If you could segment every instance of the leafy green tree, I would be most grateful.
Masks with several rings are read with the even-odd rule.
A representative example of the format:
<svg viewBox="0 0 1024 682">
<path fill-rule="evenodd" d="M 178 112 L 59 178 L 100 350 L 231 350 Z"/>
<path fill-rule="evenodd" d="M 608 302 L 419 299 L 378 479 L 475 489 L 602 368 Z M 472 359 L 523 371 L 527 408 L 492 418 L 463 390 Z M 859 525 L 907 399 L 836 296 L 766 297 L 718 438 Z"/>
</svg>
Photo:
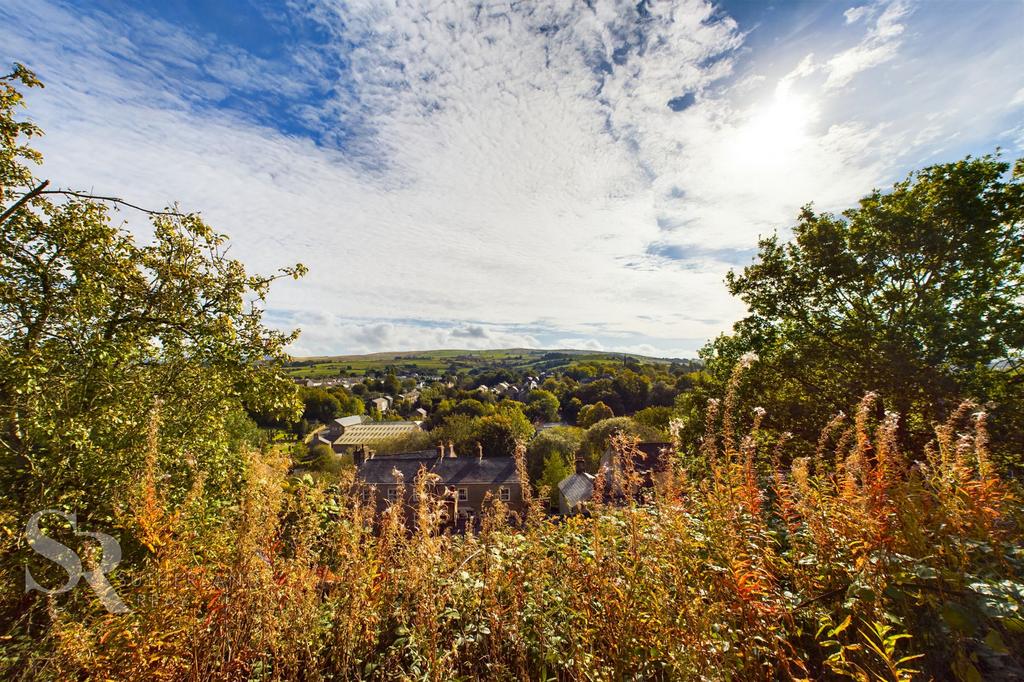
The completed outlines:
<svg viewBox="0 0 1024 682">
<path fill-rule="evenodd" d="M 630 417 L 615 417 L 598 421 L 587 429 L 578 451 L 587 462 L 590 471 L 595 472 L 601 456 L 609 446 L 611 437 L 616 434 L 622 434 L 638 437 L 641 441 L 656 442 L 664 439 L 664 434 L 659 431 L 648 426 L 639 424 Z"/>
<path fill-rule="evenodd" d="M 452 442 L 456 447 L 458 452 L 465 454 L 475 450 L 475 443 L 479 441 L 480 427 L 480 419 L 463 414 L 450 414 L 444 418 L 440 426 L 429 433 L 435 436 L 434 442 Z"/>
<path fill-rule="evenodd" d="M 461 414 L 473 417 L 481 417 L 493 413 L 493 408 L 474 398 L 459 401 L 450 411 L 454 414 Z"/>
<path fill-rule="evenodd" d="M 547 489 L 549 503 L 553 509 L 557 509 L 559 501 L 558 483 L 573 473 L 573 468 L 565 455 L 554 450 L 544 459 L 542 471 L 537 484 L 538 489 Z"/>
<path fill-rule="evenodd" d="M 633 419 L 637 424 L 664 431 L 668 431 L 669 423 L 673 416 L 673 410 L 669 407 L 649 407 L 639 411 L 633 415 Z"/>
<path fill-rule="evenodd" d="M 671 407 L 674 403 L 676 397 L 680 391 L 689 388 L 689 384 L 685 384 L 681 387 L 677 384 L 674 386 L 659 380 L 654 383 L 651 387 L 647 402 L 648 406 L 653 407 Z M 681 379 L 678 381 L 685 381 Z"/>
<path fill-rule="evenodd" d="M 585 404 L 595 404 L 599 402 L 610 408 L 616 414 L 625 414 L 625 405 L 612 379 L 602 378 L 579 386 L 575 395 Z"/>
<path fill-rule="evenodd" d="M 364 414 L 365 410 L 365 404 L 360 398 L 342 389 L 339 389 L 332 392 L 334 396 L 338 399 L 340 406 L 340 416 L 359 415 Z"/>
<path fill-rule="evenodd" d="M 586 405 L 580 410 L 577 421 L 579 426 L 584 428 L 588 428 L 600 421 L 609 419 L 615 416 L 611 408 L 603 402 L 599 401 L 596 404 Z"/>
<path fill-rule="evenodd" d="M 582 401 L 578 397 L 572 396 L 567 400 L 561 400 L 561 412 L 564 421 L 570 424 L 577 424 L 579 414 L 583 407 Z"/>
<path fill-rule="evenodd" d="M 585 431 L 575 427 L 552 427 L 539 432 L 530 442 L 527 448 L 526 455 L 528 471 L 532 480 L 537 481 L 541 475 L 544 467 L 544 463 L 552 453 L 559 453 L 569 460 L 573 460 L 577 451 L 582 443 Z"/>
<path fill-rule="evenodd" d="M 992 421 L 1003 444 L 1021 450 L 1024 324 L 1024 161 L 1018 161 L 1011 175 L 1009 163 L 988 156 L 932 166 L 911 174 L 886 193 L 876 190 L 839 216 L 804 207 L 789 243 L 774 236 L 760 240 L 758 262 L 727 278 L 729 290 L 747 304 L 750 314 L 700 352 L 719 392 L 740 355 L 753 350 L 758 357 L 743 385 L 747 394 L 755 394 L 769 413 L 767 424 L 795 432 L 809 442 L 831 415 L 851 408 L 867 391 L 876 391 L 902 416 L 900 438 L 910 444 L 931 438 L 931 424 L 944 418 L 963 397 L 996 401 Z"/>
<path fill-rule="evenodd" d="M 482 445 L 487 456 L 513 456 L 518 443 L 526 443 L 534 434 L 534 427 L 515 403 L 505 402 L 500 405 L 494 414 L 479 418 L 479 426 L 478 439 Z"/>
<path fill-rule="evenodd" d="M 526 402 L 525 414 L 532 422 L 551 422 L 558 420 L 559 404 L 558 398 L 552 393 L 545 390 L 537 389 L 529 392 Z"/>
<path fill-rule="evenodd" d="M 385 393 L 394 397 L 403 391 L 401 382 L 393 371 L 387 374 L 382 383 L 381 390 Z"/>
<path fill-rule="evenodd" d="M 618 394 L 622 402 L 624 413 L 632 413 L 641 409 L 646 405 L 651 386 L 648 378 L 632 369 L 626 369 L 617 375 L 613 382 L 614 389 Z"/>
<path fill-rule="evenodd" d="M 333 449 L 328 445 L 324 443 L 318 443 L 309 449 L 308 459 L 310 462 L 315 463 L 325 462 L 331 458 L 334 454 Z"/>
<path fill-rule="evenodd" d="M 110 209 L 99 201 L 51 189 L 48 181 L 36 180 L 26 162 L 40 162 L 40 156 L 26 144 L 39 130 L 14 118 L 23 98 L 17 87 L 39 85 L 30 72 L 20 67 L 0 81 L 0 338 L 0 516 L 5 524 L 22 525 L 26 511 L 56 507 L 76 511 L 80 519 L 112 520 L 145 464 L 149 426 L 157 427 L 158 465 L 170 496 L 182 496 L 201 474 L 209 501 L 231 499 L 245 467 L 239 444 L 245 437 L 245 411 L 296 420 L 300 407 L 295 386 L 280 371 L 291 335 L 269 330 L 262 323 L 262 303 L 274 278 L 248 275 L 240 262 L 225 257 L 226 240 L 196 215 L 170 211 L 151 215 L 152 238 L 141 244 L 111 220 Z M 18 534 L 16 528 L 3 528 L 10 538 Z M 301 265 L 282 274 L 298 276 Z"/>
<path fill-rule="evenodd" d="M 311 422 L 327 423 L 341 415 L 342 411 L 341 403 L 336 396 L 321 388 L 300 388 L 300 396 L 303 402 L 303 418 Z"/>
<path fill-rule="evenodd" d="M 329 480 L 335 480 L 343 470 L 354 468 L 354 461 L 352 455 L 348 453 L 335 453 L 329 445 L 319 444 L 311 448 L 309 466 L 310 470 L 320 473 Z"/>
</svg>

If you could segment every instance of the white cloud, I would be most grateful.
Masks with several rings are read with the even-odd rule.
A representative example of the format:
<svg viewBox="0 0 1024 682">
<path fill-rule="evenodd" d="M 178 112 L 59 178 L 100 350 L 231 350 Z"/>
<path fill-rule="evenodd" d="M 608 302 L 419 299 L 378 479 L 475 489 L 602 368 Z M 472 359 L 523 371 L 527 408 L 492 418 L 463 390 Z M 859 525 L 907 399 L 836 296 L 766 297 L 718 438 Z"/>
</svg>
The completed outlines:
<svg viewBox="0 0 1024 682">
<path fill-rule="evenodd" d="M 976 137 L 1007 129 L 968 101 L 1024 87 L 1003 65 L 1014 51 L 989 51 L 990 83 L 972 81 L 973 60 L 935 64 L 946 80 L 935 79 L 929 60 L 896 85 L 851 101 L 837 84 L 896 54 L 910 10 L 898 2 L 875 8 L 867 34 L 856 47 L 837 49 L 833 39 L 795 43 L 796 57 L 763 59 L 789 68 L 732 75 L 741 59 L 742 28 L 699 0 L 653 3 L 649 19 L 636 16 L 635 2 L 597 2 L 593 12 L 531 5 L 473 7 L 463 2 L 411 2 L 396 6 L 364 1 L 304 8 L 334 40 L 319 52 L 302 45 L 285 59 L 267 61 L 136 13 L 113 15 L 72 11 L 46 1 L 5 9 L 12 0 L 0 0 L 0 57 L 27 61 L 48 83 L 30 98 L 32 115 L 46 128 L 47 175 L 58 184 L 87 187 L 157 207 L 177 198 L 235 239 L 232 254 L 263 272 L 300 260 L 311 267 L 306 279 L 277 286 L 270 301 L 275 325 L 303 327 L 296 354 L 459 347 L 576 345 L 661 355 L 687 351 L 725 328 L 744 311 L 721 284 L 726 269 L 748 263 L 758 235 L 789 224 L 802 203 L 837 209 L 905 169 L 908 157 L 966 130 Z M 281 90 L 281 115 L 315 128 L 322 144 L 221 103 L 264 86 Z M 340 88 L 330 67 L 343 59 L 348 71 Z M 667 106 L 676 97 L 688 102 L 681 112 Z M 943 113 L 921 126 L 922 111 Z M 323 103 L 309 95 L 332 92 Z"/>
<path fill-rule="evenodd" d="M 828 77 L 825 83 L 825 88 L 838 88 L 846 86 L 857 74 L 896 58 L 901 43 L 900 38 L 904 30 L 903 20 L 911 13 L 909 4 L 900 0 L 894 0 L 887 5 L 859 44 L 834 56 L 827 64 Z M 849 24 L 849 13 L 847 19 Z"/>
<path fill-rule="evenodd" d="M 293 354 L 303 356 L 336 354 L 341 347 L 348 354 L 388 351 L 427 350 L 440 348 L 481 349 L 512 348 L 538 348 L 542 345 L 533 335 L 498 326 L 487 325 L 439 324 L 426 326 L 415 322 L 363 319 L 348 319 L 326 314 L 307 313 L 287 317 L 283 323 L 300 326 L 307 330 L 291 350 Z"/>
<path fill-rule="evenodd" d="M 869 13 L 869 6 L 858 6 L 856 7 L 851 7 L 844 12 L 844 17 L 847 24 L 857 23 Z"/>
</svg>

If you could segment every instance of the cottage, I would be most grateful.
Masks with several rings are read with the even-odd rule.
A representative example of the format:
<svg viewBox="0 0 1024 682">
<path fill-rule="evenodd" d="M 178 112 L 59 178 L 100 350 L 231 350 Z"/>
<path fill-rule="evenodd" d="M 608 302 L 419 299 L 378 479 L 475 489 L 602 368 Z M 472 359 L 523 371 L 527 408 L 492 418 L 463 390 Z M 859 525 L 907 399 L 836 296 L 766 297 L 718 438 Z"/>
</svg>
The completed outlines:
<svg viewBox="0 0 1024 682">
<path fill-rule="evenodd" d="M 641 493 L 654 488 L 660 476 L 669 469 L 671 456 L 674 451 L 670 443 L 664 442 L 645 442 L 637 444 L 637 450 L 632 464 L 636 477 L 636 483 Z M 582 461 L 577 460 L 576 473 L 558 482 L 560 512 L 564 514 L 576 512 L 582 504 L 593 497 L 595 477 L 582 471 Z M 624 467 L 612 449 L 608 448 L 602 456 L 599 467 L 604 477 L 604 499 L 609 502 L 623 502 L 626 494 Z"/>
<path fill-rule="evenodd" d="M 387 396 L 372 399 L 371 402 L 375 409 L 379 411 L 382 414 L 386 413 L 391 408 L 391 398 Z"/>
<path fill-rule="evenodd" d="M 632 465 L 639 478 L 638 483 L 641 488 L 648 489 L 653 488 L 660 475 L 667 471 L 670 467 L 671 457 L 676 453 L 670 442 L 642 442 L 637 444 L 637 451 Z M 608 448 L 602 456 L 600 467 L 606 471 L 607 491 L 609 495 L 621 497 L 624 483 L 623 478 L 622 465 L 614 455 L 612 448 Z"/>
<path fill-rule="evenodd" d="M 567 515 L 578 512 L 581 505 L 592 498 L 594 487 L 595 476 L 586 472 L 584 468 L 584 461 L 582 457 L 578 457 L 576 461 L 576 468 L 575 473 L 567 477 L 558 483 L 559 499 L 559 510 L 562 515 Z"/>
<path fill-rule="evenodd" d="M 430 488 L 432 494 L 445 502 L 444 514 L 448 525 L 457 530 L 475 527 L 478 522 L 488 495 L 507 504 L 513 512 L 523 512 L 524 506 L 521 486 L 518 478 L 514 459 L 510 457 L 484 457 L 481 449 L 475 455 L 457 456 L 450 443 L 447 450 L 441 444 L 437 450 L 415 452 L 389 456 L 371 457 L 360 463 L 357 470 L 357 478 L 376 492 L 378 511 L 382 511 L 392 504 L 404 504 L 410 520 L 414 511 L 412 492 L 416 477 L 422 469 L 438 477 Z"/>
</svg>

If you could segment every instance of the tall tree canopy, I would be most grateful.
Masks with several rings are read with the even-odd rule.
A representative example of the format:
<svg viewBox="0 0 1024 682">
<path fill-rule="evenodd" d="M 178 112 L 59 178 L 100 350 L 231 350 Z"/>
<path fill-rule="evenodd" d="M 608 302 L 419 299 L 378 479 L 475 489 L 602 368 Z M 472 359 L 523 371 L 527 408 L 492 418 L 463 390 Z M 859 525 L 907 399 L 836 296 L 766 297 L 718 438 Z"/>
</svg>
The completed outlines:
<svg viewBox="0 0 1024 682">
<path fill-rule="evenodd" d="M 252 435 L 247 410 L 296 419 L 300 407 L 294 386 L 276 370 L 293 335 L 268 330 L 261 322 L 261 304 L 273 278 L 248 275 L 240 262 L 225 257 L 225 240 L 198 216 L 168 212 L 152 215 L 152 238 L 143 244 L 111 221 L 110 209 L 103 202 L 69 195 L 36 178 L 27 164 L 41 159 L 26 143 L 41 131 L 15 117 L 23 98 L 18 87 L 38 85 L 31 73 L 21 67 L 0 80 L 0 455 L 0 520 L 20 525 L 29 511 L 57 507 L 77 512 L 83 518 L 111 519 L 142 468 L 151 416 L 159 416 L 159 468 L 167 477 L 167 490 L 181 494 L 200 476 L 211 499 L 227 499 L 243 473 L 240 434 Z M 300 275 L 300 266 L 281 274 Z"/>
<path fill-rule="evenodd" d="M 1024 338 L 1024 159 L 1013 168 L 997 157 L 987 156 L 927 167 L 895 185 L 889 193 L 876 190 L 840 216 L 804 208 L 789 243 L 774 236 L 760 240 L 758 260 L 740 273 L 729 273 L 728 288 L 748 305 L 749 315 L 735 325 L 732 333 L 715 339 L 701 353 L 714 380 L 710 389 L 719 391 L 740 355 L 753 350 L 759 356 L 745 385 L 748 395 L 758 395 L 776 428 L 801 432 L 810 440 L 831 414 L 850 409 L 867 391 L 877 391 L 903 418 L 903 438 L 917 440 L 930 437 L 932 423 L 944 417 L 963 397 L 995 402 L 993 419 L 1005 440 L 1021 432 L 1022 351 Z"/>
</svg>

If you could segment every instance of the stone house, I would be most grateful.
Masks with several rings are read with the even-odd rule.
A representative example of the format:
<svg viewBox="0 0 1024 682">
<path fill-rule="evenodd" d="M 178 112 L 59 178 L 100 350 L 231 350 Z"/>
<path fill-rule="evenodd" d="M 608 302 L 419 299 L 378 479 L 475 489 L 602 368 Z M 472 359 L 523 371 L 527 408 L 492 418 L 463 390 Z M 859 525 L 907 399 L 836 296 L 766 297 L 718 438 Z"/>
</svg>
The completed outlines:
<svg viewBox="0 0 1024 682">
<path fill-rule="evenodd" d="M 369 487 L 376 500 L 378 512 L 383 512 L 389 505 L 400 504 L 405 505 L 407 520 L 411 522 L 414 516 L 416 503 L 413 499 L 415 480 L 422 470 L 439 477 L 430 487 L 430 493 L 445 503 L 445 525 L 456 531 L 477 528 L 488 497 L 504 502 L 513 513 L 522 514 L 525 510 L 521 486 L 516 472 L 515 461 L 510 457 L 483 457 L 481 449 L 474 455 L 458 456 L 450 444 L 447 450 L 443 444 L 434 450 L 375 457 L 371 455 L 357 465 L 357 479 Z"/>
</svg>

